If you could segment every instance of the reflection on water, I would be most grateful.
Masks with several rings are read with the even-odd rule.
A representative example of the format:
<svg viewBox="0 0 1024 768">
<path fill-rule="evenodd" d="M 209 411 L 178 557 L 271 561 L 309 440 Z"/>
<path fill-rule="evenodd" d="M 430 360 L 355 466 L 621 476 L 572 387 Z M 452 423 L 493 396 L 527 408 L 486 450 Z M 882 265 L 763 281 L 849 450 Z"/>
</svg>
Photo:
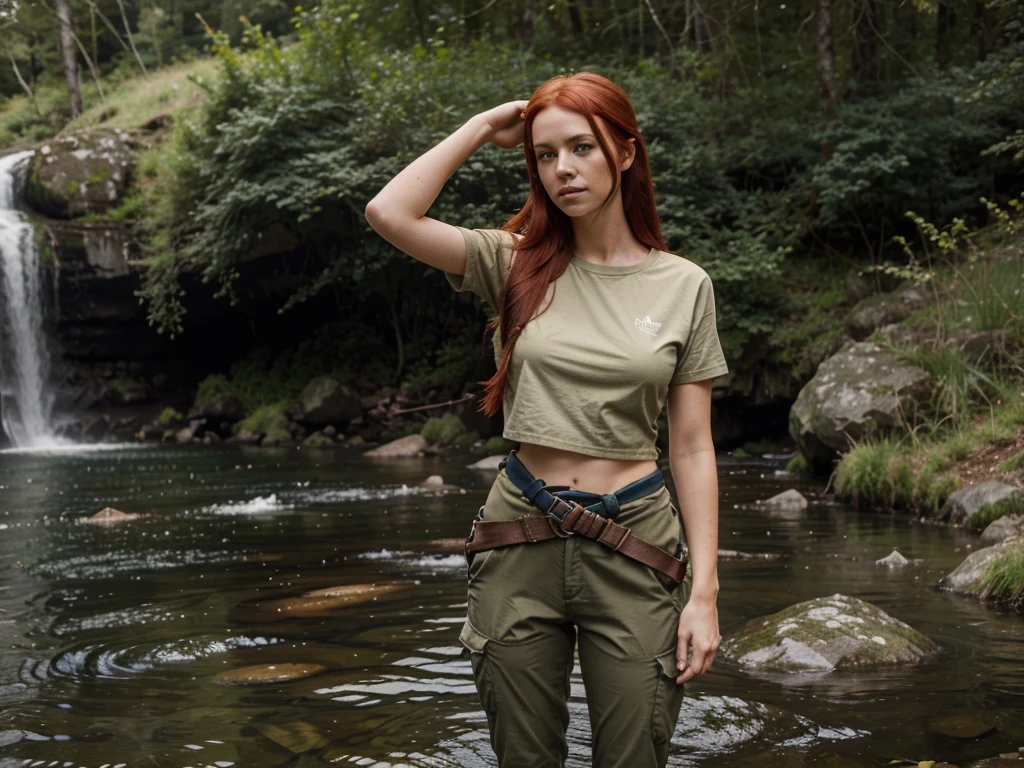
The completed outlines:
<svg viewBox="0 0 1024 768">
<path fill-rule="evenodd" d="M 483 717 L 457 637 L 465 612 L 465 561 L 453 548 L 486 495 L 489 476 L 463 469 L 461 460 L 423 459 L 373 465 L 356 456 L 220 447 L 172 446 L 97 452 L 5 453 L 0 463 L 0 766 L 286 766 L 303 756 L 303 765 L 428 766 L 494 766 Z M 723 633 L 800 600 L 840 592 L 870 601 L 931 637 L 944 648 L 940 661 L 919 668 L 806 676 L 755 675 L 720 657 L 710 675 L 689 685 L 670 766 L 877 766 L 899 756 L 966 761 L 1024 745 L 1024 624 L 1020 617 L 937 591 L 933 585 L 962 559 L 976 538 L 963 532 L 816 503 L 800 515 L 775 515 L 751 503 L 790 486 L 772 464 L 722 462 L 722 549 L 774 555 L 774 559 L 723 559 L 720 613 Z M 213 678 L 228 669 L 293 663 L 322 665 L 324 672 L 291 682 L 244 686 L 218 685 Z M 957 712 L 981 713 L 999 729 L 979 742 L 957 743 L 929 733 L 929 718 Z M 589 766 L 589 726 L 579 669 L 572 676 L 569 766 Z M 108 505 L 140 517 L 111 526 L 82 525 L 79 520 Z M 873 565 L 894 547 L 921 562 L 900 571 Z M 439 495 L 417 485 L 433 473 L 467 492 Z"/>
</svg>

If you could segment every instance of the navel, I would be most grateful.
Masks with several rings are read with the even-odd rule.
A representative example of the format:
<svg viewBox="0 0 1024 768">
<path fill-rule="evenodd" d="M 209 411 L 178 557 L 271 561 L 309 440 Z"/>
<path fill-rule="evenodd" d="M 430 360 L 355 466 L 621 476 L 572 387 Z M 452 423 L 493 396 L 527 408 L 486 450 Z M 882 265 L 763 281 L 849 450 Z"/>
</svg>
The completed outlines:
<svg viewBox="0 0 1024 768">
<path fill-rule="evenodd" d="M 571 481 L 572 486 L 577 486 L 579 481 L 578 482 L 578 478 L 573 477 Z"/>
</svg>

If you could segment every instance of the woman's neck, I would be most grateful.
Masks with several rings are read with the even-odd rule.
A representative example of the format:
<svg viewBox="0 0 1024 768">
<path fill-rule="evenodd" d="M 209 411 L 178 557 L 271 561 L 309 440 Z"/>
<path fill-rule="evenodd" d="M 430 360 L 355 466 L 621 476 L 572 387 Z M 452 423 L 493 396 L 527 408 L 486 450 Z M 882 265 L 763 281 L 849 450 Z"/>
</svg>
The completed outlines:
<svg viewBox="0 0 1024 768">
<path fill-rule="evenodd" d="M 649 254 L 649 248 L 640 243 L 633 235 L 625 216 L 619 191 L 601 210 L 590 215 L 574 218 L 573 225 L 576 254 L 588 262 L 611 266 L 627 266 L 643 260 Z"/>
</svg>

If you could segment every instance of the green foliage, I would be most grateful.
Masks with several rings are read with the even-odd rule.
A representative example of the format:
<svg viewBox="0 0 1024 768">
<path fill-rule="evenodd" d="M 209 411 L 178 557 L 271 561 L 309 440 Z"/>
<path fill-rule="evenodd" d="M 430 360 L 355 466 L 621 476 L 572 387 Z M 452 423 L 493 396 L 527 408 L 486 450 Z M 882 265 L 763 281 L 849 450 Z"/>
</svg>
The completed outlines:
<svg viewBox="0 0 1024 768">
<path fill-rule="evenodd" d="M 182 422 L 184 418 L 182 414 L 171 407 L 165 407 L 158 417 L 158 423 L 162 426 L 166 428 L 176 425 Z"/>
<path fill-rule="evenodd" d="M 484 443 L 480 450 L 481 453 L 487 455 L 497 455 L 501 454 L 506 455 L 517 446 L 516 444 L 506 440 L 500 436 L 493 436 Z"/>
<path fill-rule="evenodd" d="M 429 419 L 423 426 L 420 433 L 429 443 L 442 446 L 451 444 L 460 436 L 466 433 L 466 429 L 459 417 L 452 413 L 447 413 L 440 417 Z"/>
<path fill-rule="evenodd" d="M 812 474 L 808 463 L 805 457 L 801 454 L 798 454 L 791 459 L 786 463 L 785 471 L 791 473 L 799 475 L 804 475 L 808 476 Z"/>
<path fill-rule="evenodd" d="M 218 397 L 225 395 L 236 395 L 236 390 L 224 375 L 220 374 L 211 374 L 204 379 L 198 386 L 194 404 L 197 407 L 202 407 Z"/>
<path fill-rule="evenodd" d="M 939 423 L 949 419 L 955 424 L 974 411 L 977 406 L 990 404 L 999 393 L 999 383 L 978 365 L 972 363 L 953 347 L 949 346 L 934 347 L 921 345 L 911 352 L 902 354 L 907 360 L 929 372 L 932 377 L 932 388 L 925 410 L 926 416 Z"/>
<path fill-rule="evenodd" d="M 267 437 L 271 437 L 276 440 L 285 439 L 290 439 L 290 434 L 287 430 L 288 418 L 285 411 L 289 404 L 288 402 L 279 402 L 261 406 L 245 419 L 237 423 L 233 427 L 234 434 L 239 434 L 245 431 L 256 433 L 264 433 Z"/>
<path fill-rule="evenodd" d="M 1024 603 L 1024 542 L 1007 546 L 1002 556 L 990 563 L 981 577 L 978 586 L 983 597 L 1007 603 L 1018 611 Z"/>
</svg>

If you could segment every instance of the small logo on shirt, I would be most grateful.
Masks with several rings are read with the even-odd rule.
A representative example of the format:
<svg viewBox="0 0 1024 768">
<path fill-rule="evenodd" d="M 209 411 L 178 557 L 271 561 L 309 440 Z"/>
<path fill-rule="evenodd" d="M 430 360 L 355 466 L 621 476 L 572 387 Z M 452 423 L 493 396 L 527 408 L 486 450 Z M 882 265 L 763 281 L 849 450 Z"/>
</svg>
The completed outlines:
<svg viewBox="0 0 1024 768">
<path fill-rule="evenodd" d="M 645 333 L 647 333 L 653 336 L 656 335 L 661 326 L 661 323 L 653 322 L 650 316 L 645 316 L 641 319 L 639 318 L 635 320 L 635 324 L 636 328 Z"/>
</svg>

